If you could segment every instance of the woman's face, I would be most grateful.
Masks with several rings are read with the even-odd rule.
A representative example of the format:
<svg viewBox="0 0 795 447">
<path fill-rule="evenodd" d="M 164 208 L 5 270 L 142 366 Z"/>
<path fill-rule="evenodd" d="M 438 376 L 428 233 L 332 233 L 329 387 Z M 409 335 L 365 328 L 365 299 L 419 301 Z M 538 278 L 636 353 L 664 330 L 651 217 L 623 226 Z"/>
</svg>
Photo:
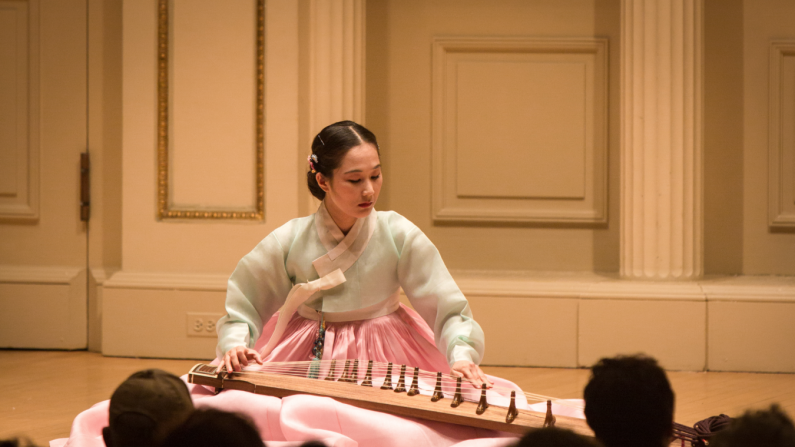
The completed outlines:
<svg viewBox="0 0 795 447">
<path fill-rule="evenodd" d="M 356 219 L 368 216 L 378 198 L 383 181 L 379 156 L 375 147 L 371 144 L 366 143 L 352 148 L 347 152 L 338 168 L 334 171 L 331 179 L 327 179 L 318 172 L 317 176 L 318 184 L 326 193 L 325 203 L 327 208 L 339 226 L 345 226 Z M 339 222 L 340 218 L 347 222 Z M 341 228 L 345 231 L 349 228 Z"/>
</svg>

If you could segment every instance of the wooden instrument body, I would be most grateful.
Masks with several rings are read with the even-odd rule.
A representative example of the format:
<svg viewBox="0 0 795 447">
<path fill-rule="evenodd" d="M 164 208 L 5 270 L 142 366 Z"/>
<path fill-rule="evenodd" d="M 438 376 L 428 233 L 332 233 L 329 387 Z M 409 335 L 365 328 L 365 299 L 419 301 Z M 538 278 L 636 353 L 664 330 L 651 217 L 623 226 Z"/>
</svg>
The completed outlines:
<svg viewBox="0 0 795 447">
<path fill-rule="evenodd" d="M 490 405 L 482 415 L 476 415 L 477 403 L 464 401 L 457 407 L 451 407 L 452 400 L 445 398 L 433 403 L 428 395 L 422 394 L 411 396 L 404 392 L 397 392 L 376 387 L 363 386 L 358 383 L 346 383 L 275 374 L 261 374 L 253 375 L 223 372 L 215 375 L 215 367 L 203 364 L 196 364 L 189 374 L 189 382 L 222 390 L 233 389 L 282 398 L 290 395 L 304 394 L 329 397 L 346 404 L 365 409 L 393 414 L 399 416 L 456 424 L 492 430 L 522 434 L 530 430 L 544 427 L 545 413 L 519 409 L 514 421 L 506 422 L 508 408 Z M 585 420 L 562 416 L 556 416 L 555 426 L 590 437 L 594 436 Z"/>
</svg>

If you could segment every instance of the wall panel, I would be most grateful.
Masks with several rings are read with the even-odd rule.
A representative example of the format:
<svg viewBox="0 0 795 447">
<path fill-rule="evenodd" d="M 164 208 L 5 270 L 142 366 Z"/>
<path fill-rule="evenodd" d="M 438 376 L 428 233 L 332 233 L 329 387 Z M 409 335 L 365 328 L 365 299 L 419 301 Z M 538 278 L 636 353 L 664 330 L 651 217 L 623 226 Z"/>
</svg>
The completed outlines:
<svg viewBox="0 0 795 447">
<path fill-rule="evenodd" d="M 158 4 L 158 207 L 159 218 L 220 219 L 262 219 L 264 210 L 264 155 L 265 15 L 264 0 L 237 0 L 229 2 L 160 0 Z"/>
<path fill-rule="evenodd" d="M 436 222 L 476 221 L 515 222 L 601 223 L 607 220 L 607 41 L 602 39 L 537 39 L 481 37 L 463 38 L 436 37 L 434 41 L 433 79 L 433 217 Z"/>
<path fill-rule="evenodd" d="M 37 99 L 39 95 L 38 74 L 38 28 L 30 25 L 31 12 L 29 2 L 13 1 L 0 1 L 0 219 L 6 219 L 36 221 L 39 215 L 39 174 L 38 115 Z"/>
<path fill-rule="evenodd" d="M 705 337 L 706 305 L 703 298 L 699 301 L 660 300 L 639 294 L 634 299 L 622 300 L 610 299 L 584 300 L 580 303 L 579 366 L 591 366 L 601 358 L 623 354 L 627 355 L 641 353 L 655 357 L 665 369 L 686 370 L 701 370 L 705 369 L 706 341 Z"/>
<path fill-rule="evenodd" d="M 769 218 L 771 227 L 788 228 L 795 228 L 795 41 L 789 42 L 775 42 L 770 45 L 770 94 L 769 98 L 770 110 L 769 169 Z"/>
<path fill-rule="evenodd" d="M 785 159 L 792 151 L 793 126 L 792 119 L 792 85 L 793 79 L 791 47 L 795 37 L 795 2 L 787 0 L 760 0 L 752 2 L 743 2 L 743 54 L 743 104 L 743 194 L 742 275 L 795 275 L 795 227 L 789 222 L 793 205 L 793 183 L 787 186 L 788 178 L 793 179 L 794 163 Z M 777 105 L 781 106 L 776 113 L 772 112 Z M 778 196 L 777 203 L 772 203 L 774 196 Z M 780 42 L 786 44 L 777 51 Z M 780 83 L 772 81 L 778 76 Z M 772 63 L 778 61 L 777 69 Z"/>
<path fill-rule="evenodd" d="M 619 91 L 618 62 L 620 1 L 597 1 L 564 0 L 514 1 L 403 0 L 367 3 L 367 124 L 379 136 L 385 184 L 376 209 L 394 210 L 415 223 L 435 243 L 449 267 L 462 270 L 517 271 L 618 271 L 618 191 Z M 442 98 L 439 86 L 455 87 L 453 75 L 440 72 L 437 42 L 449 42 L 441 48 L 450 65 L 467 64 L 466 86 L 452 91 L 468 104 L 463 108 L 443 102 L 457 97 Z M 598 74 L 590 69 L 604 63 L 605 85 L 599 84 Z M 590 94 L 604 95 L 601 109 L 585 97 Z M 569 70 L 572 65 L 586 66 L 583 79 Z M 566 43 L 581 43 L 588 50 L 563 50 Z M 590 137 L 597 138 L 591 131 L 603 131 L 600 149 Z M 597 167 L 597 151 L 603 149 L 604 165 Z M 598 205 L 595 198 L 601 184 L 604 202 Z M 551 81 L 549 72 L 569 77 Z M 566 112 L 588 110 L 579 118 Z M 602 119 L 603 129 L 587 126 Z M 459 117 L 468 120 L 468 125 L 455 124 Z M 473 44 L 458 51 L 458 42 Z M 575 126 L 584 132 L 570 132 Z"/>
<path fill-rule="evenodd" d="M 299 214 L 299 145 L 298 56 L 299 52 L 298 3 L 291 0 L 268 0 L 267 15 L 259 7 L 265 4 L 260 0 L 214 3 L 215 7 L 236 8 L 218 13 L 215 21 L 206 15 L 197 18 L 210 38 L 220 36 L 217 42 L 188 38 L 194 34 L 177 31 L 173 72 L 177 74 L 173 101 L 172 121 L 186 120 L 174 133 L 176 177 L 173 199 L 183 200 L 172 211 L 189 211 L 199 218 L 159 219 L 162 180 L 158 157 L 158 141 L 163 135 L 157 121 L 165 111 L 158 103 L 160 82 L 158 40 L 161 7 L 169 2 L 150 0 L 123 3 L 122 142 L 122 268 L 103 282 L 101 291 L 102 335 L 101 348 L 104 354 L 201 358 L 213 357 L 215 337 L 189 337 L 186 329 L 188 312 L 222 314 L 227 279 L 240 259 L 273 230 Z M 219 44 L 210 52 L 241 51 L 228 56 L 227 67 L 213 66 L 204 78 L 202 47 Z M 258 217 L 250 219 L 224 219 L 223 212 L 234 213 L 234 207 L 249 207 L 244 213 L 258 214 L 252 208 L 258 199 L 263 207 Z M 193 125 L 199 125 L 213 136 L 181 147 Z M 258 161 L 254 156 L 253 143 L 267 149 Z M 186 4 L 190 2 L 175 2 L 177 21 Z M 255 187 L 251 182 L 261 168 L 263 183 Z M 261 60 L 253 49 L 260 41 L 264 45 Z M 184 97 L 179 88 L 192 87 L 192 98 Z M 241 127 L 210 128 L 213 122 Z M 265 71 L 260 76 L 253 67 L 259 62 Z M 209 82 L 216 91 L 202 95 Z M 227 115 L 215 121 L 214 115 L 222 110 Z M 238 21 L 246 21 L 245 29 L 236 29 Z M 248 40 L 235 49 L 245 33 Z M 241 86 L 228 84 L 239 78 Z M 180 55 L 192 54 L 191 58 L 181 60 Z M 214 163 L 219 157 L 226 157 L 223 163 Z M 224 91 L 229 91 L 233 98 L 225 98 Z"/>
<path fill-rule="evenodd" d="M 66 267 L 18 266 L 0 265 L 0 347 L 47 349 L 84 349 L 86 345 L 86 324 L 87 320 L 86 303 L 87 283 L 86 270 L 76 267 Z"/>
<path fill-rule="evenodd" d="M 795 325 L 791 324 L 795 316 L 795 302 L 770 302 L 745 300 L 741 301 L 720 301 L 709 303 L 709 345 L 708 368 L 712 370 L 725 371 L 790 372 L 795 372 L 795 346 L 792 342 L 795 337 Z"/>
<path fill-rule="evenodd" d="M 123 4 L 123 75 L 122 228 L 122 272 L 157 272 L 230 273 L 238 261 L 272 230 L 297 216 L 298 154 L 298 59 L 297 6 L 293 2 L 269 1 L 264 32 L 266 74 L 263 79 L 265 95 L 263 111 L 265 126 L 262 143 L 268 149 L 263 159 L 263 188 L 257 193 L 263 195 L 265 220 L 158 219 L 158 175 L 162 172 L 158 168 L 158 37 L 159 1 L 150 0 Z M 225 151 L 223 147 L 208 147 L 206 161 Z M 241 171 L 252 172 L 256 167 L 253 158 L 240 166 Z M 249 21 L 256 23 L 255 0 L 250 0 Z M 234 116 L 251 116 L 250 107 L 235 109 Z M 257 74 L 243 69 L 238 74 L 253 79 Z M 194 182 L 214 183 L 195 173 Z M 201 108 L 212 109 L 216 104 L 207 101 Z"/>
<path fill-rule="evenodd" d="M 170 45 L 170 80 L 169 98 L 171 158 L 173 169 L 172 199 L 174 206 L 219 209 L 256 209 L 257 172 L 256 165 L 257 42 L 256 3 L 250 0 L 224 2 L 223 7 L 213 1 L 172 1 Z"/>
<path fill-rule="evenodd" d="M 578 300 L 573 299 L 485 296 L 470 294 L 467 297 L 475 318 L 483 329 L 486 335 L 487 345 L 482 364 L 493 365 L 563 367 L 577 367 L 577 318 Z M 510 311 L 497 313 L 489 310 L 496 308 Z"/>
<path fill-rule="evenodd" d="M 151 288 L 128 288 L 116 287 L 111 283 L 106 283 L 103 292 L 103 309 L 105 313 L 102 323 L 103 327 L 102 351 L 104 355 L 143 357 L 189 358 L 207 360 L 213 358 L 217 340 L 213 333 L 206 337 L 188 337 L 186 316 L 188 312 L 206 313 L 218 315 L 224 313 L 223 306 L 225 291 L 170 290 Z"/>
</svg>

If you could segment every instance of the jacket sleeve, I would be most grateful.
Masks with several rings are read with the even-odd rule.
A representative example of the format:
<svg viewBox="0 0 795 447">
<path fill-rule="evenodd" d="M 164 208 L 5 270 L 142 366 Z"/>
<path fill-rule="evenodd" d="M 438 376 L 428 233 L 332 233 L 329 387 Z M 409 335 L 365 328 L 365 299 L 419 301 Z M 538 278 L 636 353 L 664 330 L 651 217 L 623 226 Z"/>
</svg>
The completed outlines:
<svg viewBox="0 0 795 447">
<path fill-rule="evenodd" d="M 413 225 L 401 242 L 396 240 L 397 248 L 401 251 L 398 266 L 398 275 L 401 286 L 414 308 L 433 330 L 437 347 L 445 356 L 450 365 L 460 360 L 467 360 L 479 364 L 483 356 L 485 345 L 484 334 L 480 326 L 473 318 L 469 304 L 450 274 L 435 246 L 420 229 Z"/>
<path fill-rule="evenodd" d="M 245 346 L 253 348 L 261 333 L 263 325 L 282 305 L 292 286 L 291 281 L 285 267 L 286 252 L 273 233 L 264 239 L 248 254 L 240 261 L 228 281 L 227 293 L 225 305 L 227 314 L 219 320 L 217 325 L 218 341 L 216 353 L 220 358 L 230 349 L 237 346 Z"/>
</svg>

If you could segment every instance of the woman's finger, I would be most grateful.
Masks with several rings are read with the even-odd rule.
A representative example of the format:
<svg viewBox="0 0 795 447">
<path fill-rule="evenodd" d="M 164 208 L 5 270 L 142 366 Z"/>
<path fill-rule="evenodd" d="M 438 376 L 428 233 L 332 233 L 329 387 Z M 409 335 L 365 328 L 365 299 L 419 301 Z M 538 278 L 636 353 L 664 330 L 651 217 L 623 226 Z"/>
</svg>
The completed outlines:
<svg viewBox="0 0 795 447">
<path fill-rule="evenodd" d="M 479 369 L 478 373 L 479 377 L 487 386 L 487 388 L 489 388 L 493 387 L 493 384 L 488 378 L 482 370 L 483 369 L 477 368 Z"/>
<path fill-rule="evenodd" d="M 238 360 L 242 367 L 248 366 L 248 361 L 247 354 L 246 350 L 237 350 L 236 352 Z"/>
<path fill-rule="evenodd" d="M 473 373 L 482 383 L 486 383 L 487 387 L 491 387 L 492 385 L 483 371 L 478 365 L 473 365 Z"/>
<path fill-rule="evenodd" d="M 232 372 L 233 371 L 232 367 L 231 358 L 230 352 L 225 355 L 224 363 L 225 361 L 227 373 L 228 372 Z"/>
<path fill-rule="evenodd" d="M 470 381 L 473 387 L 479 389 L 481 388 L 483 383 L 480 379 L 478 375 L 474 373 L 471 373 Z"/>
<path fill-rule="evenodd" d="M 263 363 L 262 359 L 259 353 L 255 350 L 251 349 L 249 351 L 251 355 L 255 360 L 258 364 L 262 365 Z"/>
<path fill-rule="evenodd" d="M 236 353 L 231 353 L 230 358 L 232 368 L 228 372 L 240 371 L 240 367 L 238 359 Z"/>
<path fill-rule="evenodd" d="M 477 375 L 475 371 L 476 365 L 471 364 L 463 368 L 462 372 L 464 376 L 470 383 L 474 388 L 481 388 L 482 384 Z"/>
</svg>

